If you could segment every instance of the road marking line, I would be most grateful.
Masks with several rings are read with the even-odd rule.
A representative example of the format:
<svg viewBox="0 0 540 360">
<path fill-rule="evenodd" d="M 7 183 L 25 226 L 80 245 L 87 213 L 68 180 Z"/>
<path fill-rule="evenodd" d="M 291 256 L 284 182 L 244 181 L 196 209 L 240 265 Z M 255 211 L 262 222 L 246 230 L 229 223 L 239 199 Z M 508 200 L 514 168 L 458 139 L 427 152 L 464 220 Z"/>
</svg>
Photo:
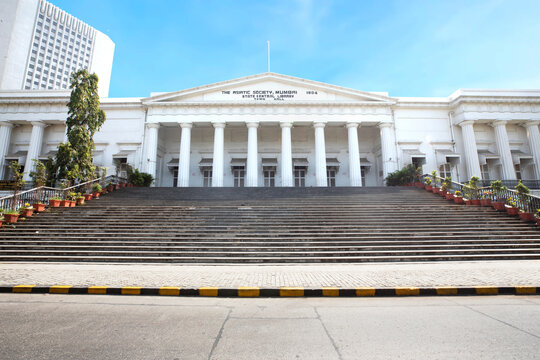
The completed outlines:
<svg viewBox="0 0 540 360">
<path fill-rule="evenodd" d="M 88 294 L 106 294 L 107 287 L 105 286 L 90 286 L 88 289 Z"/>
<path fill-rule="evenodd" d="M 375 288 L 363 287 L 358 287 L 360 288 L 356 288 L 356 295 L 359 296 L 364 297 L 371 296 L 375 296 Z"/>
<path fill-rule="evenodd" d="M 293 297 L 304 296 L 304 288 L 300 287 L 281 287 L 280 290 L 280 296 L 283 297 Z"/>
<path fill-rule="evenodd" d="M 536 294 L 536 287 L 526 286 L 515 286 L 516 294 L 524 295 L 527 294 Z"/>
<path fill-rule="evenodd" d="M 216 287 L 202 287 L 200 288 L 199 289 L 199 295 L 202 296 L 218 296 L 218 288 Z"/>
<path fill-rule="evenodd" d="M 437 295 L 444 295 L 442 296 L 449 295 L 457 295 L 458 291 L 456 287 L 437 287 L 436 289 Z"/>
<path fill-rule="evenodd" d="M 170 296 L 179 296 L 180 292 L 180 287 L 161 287 L 159 290 L 159 295 Z"/>
<path fill-rule="evenodd" d="M 49 288 L 49 292 L 52 293 L 65 294 L 69 293 L 69 289 L 73 286 L 69 285 L 55 285 L 57 286 L 52 286 Z"/>
<path fill-rule="evenodd" d="M 122 287 L 121 292 L 122 295 L 140 295 L 141 291 L 141 287 Z"/>
<path fill-rule="evenodd" d="M 238 287 L 238 296 L 241 297 L 259 297 L 260 295 L 260 289 L 257 287 Z"/>
<path fill-rule="evenodd" d="M 323 296 L 334 297 L 338 297 L 339 295 L 339 288 L 333 287 L 324 287 L 323 286 L 322 291 Z"/>
<path fill-rule="evenodd" d="M 476 293 L 476 294 L 481 295 L 497 295 L 498 293 L 498 287 L 482 286 L 477 286 L 479 287 L 475 287 Z"/>
<path fill-rule="evenodd" d="M 419 294 L 419 288 L 413 287 L 399 287 L 395 288 L 395 294 L 398 296 L 418 296 Z"/>
<path fill-rule="evenodd" d="M 13 287 L 12 292 L 17 293 L 31 293 L 33 287 L 37 286 L 35 285 L 18 285 Z"/>
</svg>

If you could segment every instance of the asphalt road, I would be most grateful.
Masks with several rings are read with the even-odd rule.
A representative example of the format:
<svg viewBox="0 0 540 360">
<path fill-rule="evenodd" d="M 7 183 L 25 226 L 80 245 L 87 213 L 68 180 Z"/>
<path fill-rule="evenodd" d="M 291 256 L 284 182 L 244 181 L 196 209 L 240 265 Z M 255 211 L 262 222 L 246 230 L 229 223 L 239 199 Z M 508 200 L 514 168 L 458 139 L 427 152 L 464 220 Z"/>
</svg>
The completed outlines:
<svg viewBox="0 0 540 360">
<path fill-rule="evenodd" d="M 387 298 L 280 298 L 274 299 L 180 298 L 135 296 L 16 294 L 0 294 L 0 358 L 7 359 L 281 359 L 540 359 L 540 296 Z"/>
</svg>

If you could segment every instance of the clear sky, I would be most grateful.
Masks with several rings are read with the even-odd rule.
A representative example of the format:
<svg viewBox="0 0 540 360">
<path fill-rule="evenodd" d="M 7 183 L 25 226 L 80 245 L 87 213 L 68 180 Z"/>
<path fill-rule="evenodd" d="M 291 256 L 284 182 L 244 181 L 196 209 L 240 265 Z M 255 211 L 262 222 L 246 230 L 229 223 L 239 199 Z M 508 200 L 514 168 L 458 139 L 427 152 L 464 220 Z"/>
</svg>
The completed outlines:
<svg viewBox="0 0 540 360">
<path fill-rule="evenodd" d="M 350 1 L 302 0 L 48 0 L 54 4 L 108 35 L 116 44 L 109 97 L 149 96 L 150 92 L 174 91 L 260 73 L 267 72 L 267 39 L 271 44 L 271 71 L 366 91 L 388 91 L 391 96 L 447 96 L 459 88 L 504 88 L 521 89 L 540 88 L 540 0 L 443 0 Z"/>
</svg>

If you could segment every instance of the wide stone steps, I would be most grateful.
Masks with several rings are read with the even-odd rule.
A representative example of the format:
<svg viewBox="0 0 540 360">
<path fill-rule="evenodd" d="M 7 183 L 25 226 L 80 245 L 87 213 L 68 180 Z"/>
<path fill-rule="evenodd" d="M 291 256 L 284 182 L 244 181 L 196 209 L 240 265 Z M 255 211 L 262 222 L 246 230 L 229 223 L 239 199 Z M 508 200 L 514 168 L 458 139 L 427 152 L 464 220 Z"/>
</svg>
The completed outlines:
<svg viewBox="0 0 540 360">
<path fill-rule="evenodd" d="M 0 261 L 153 262 L 198 263 L 273 263 L 411 261 L 540 259 L 540 233 L 534 226 L 487 208 L 457 205 L 427 192 L 412 188 L 336 188 L 272 189 L 250 188 L 237 189 L 169 188 L 124 189 L 76 208 L 57 208 L 12 226 L 5 226 L 0 232 Z"/>
</svg>

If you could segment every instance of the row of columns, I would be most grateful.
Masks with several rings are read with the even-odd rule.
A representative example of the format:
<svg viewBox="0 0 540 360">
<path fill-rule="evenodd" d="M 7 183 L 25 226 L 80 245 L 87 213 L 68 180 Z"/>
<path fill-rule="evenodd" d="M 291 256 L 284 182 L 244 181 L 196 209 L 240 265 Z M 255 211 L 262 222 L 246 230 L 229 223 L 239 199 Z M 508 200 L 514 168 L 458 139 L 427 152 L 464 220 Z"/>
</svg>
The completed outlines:
<svg viewBox="0 0 540 360">
<path fill-rule="evenodd" d="M 247 157 L 245 183 L 246 187 L 258 187 L 258 148 L 257 137 L 258 121 L 246 122 L 248 130 Z M 292 143 L 291 134 L 292 122 L 281 122 L 281 165 L 282 187 L 294 187 L 292 155 Z M 223 187 L 224 160 L 224 134 L 225 122 L 213 122 L 214 132 L 214 142 L 212 172 L 212 187 Z M 313 122 L 315 134 L 315 162 L 316 186 L 326 187 L 327 179 L 325 139 L 324 131 L 326 122 Z M 350 186 L 362 186 L 358 138 L 358 131 L 359 123 L 347 123 L 349 154 L 349 174 Z M 179 161 L 178 187 L 188 187 L 190 174 L 190 152 L 192 123 L 181 123 L 181 135 Z M 380 124 L 384 176 L 397 169 L 395 138 L 392 123 Z M 147 166 L 146 171 L 155 176 L 157 156 L 157 148 L 159 124 L 150 122 L 147 126 L 146 147 Z"/>
<path fill-rule="evenodd" d="M 501 163 L 501 175 L 504 180 L 516 180 L 516 176 L 506 128 L 506 121 L 498 120 L 491 123 L 494 129 L 496 144 Z M 481 175 L 480 165 L 474 131 L 474 121 L 464 121 L 459 124 L 461 126 L 463 139 L 465 157 L 468 177 L 477 176 Z M 536 121 L 531 121 L 522 124 L 526 129 L 534 164 L 536 179 L 540 179 L 540 134 L 538 126 L 540 122 Z"/>
</svg>

